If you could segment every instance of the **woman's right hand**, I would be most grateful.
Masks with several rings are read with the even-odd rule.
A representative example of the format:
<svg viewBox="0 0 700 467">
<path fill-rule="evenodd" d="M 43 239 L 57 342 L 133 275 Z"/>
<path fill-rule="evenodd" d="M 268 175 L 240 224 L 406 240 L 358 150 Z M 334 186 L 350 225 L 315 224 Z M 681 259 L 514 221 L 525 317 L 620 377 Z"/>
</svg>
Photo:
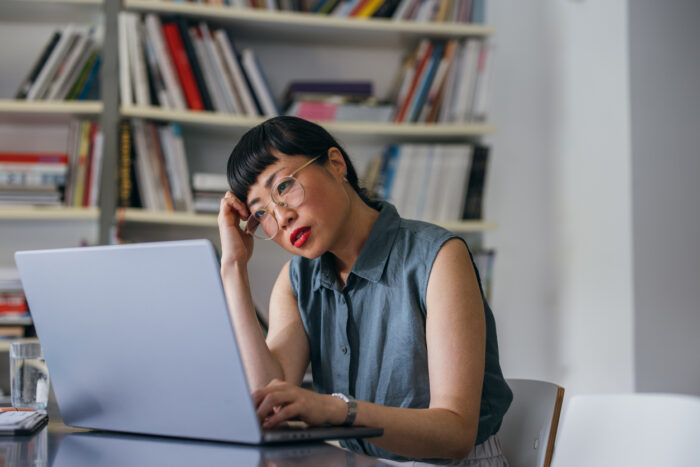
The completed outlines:
<svg viewBox="0 0 700 467">
<path fill-rule="evenodd" d="M 220 209 L 218 217 L 218 223 L 221 241 L 221 264 L 222 268 L 227 265 L 242 264 L 247 264 L 253 253 L 254 240 L 253 236 L 247 233 L 240 228 L 240 220 L 248 218 L 249 214 L 248 210 L 244 203 L 237 199 L 231 191 L 227 191 L 220 203 Z"/>
</svg>

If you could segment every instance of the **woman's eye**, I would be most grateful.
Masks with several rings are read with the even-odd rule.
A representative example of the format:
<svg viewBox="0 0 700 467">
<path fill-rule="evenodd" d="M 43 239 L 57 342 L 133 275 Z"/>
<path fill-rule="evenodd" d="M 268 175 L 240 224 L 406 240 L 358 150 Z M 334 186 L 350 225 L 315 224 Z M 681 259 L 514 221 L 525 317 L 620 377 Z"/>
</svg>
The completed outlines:
<svg viewBox="0 0 700 467">
<path fill-rule="evenodd" d="M 262 210 L 256 210 L 258 211 L 254 211 L 253 216 L 256 220 L 260 221 L 262 218 L 266 213 L 266 211 Z"/>
<path fill-rule="evenodd" d="M 285 180 L 278 184 L 277 189 L 279 195 L 282 195 L 290 190 L 294 183 L 294 181 L 292 180 Z"/>
</svg>

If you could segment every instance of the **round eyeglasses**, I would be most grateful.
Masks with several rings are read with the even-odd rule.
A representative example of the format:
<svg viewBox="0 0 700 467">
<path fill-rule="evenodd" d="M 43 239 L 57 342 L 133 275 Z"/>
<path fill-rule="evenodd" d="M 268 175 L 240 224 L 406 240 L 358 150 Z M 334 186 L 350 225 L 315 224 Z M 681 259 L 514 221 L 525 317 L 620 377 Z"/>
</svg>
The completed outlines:
<svg viewBox="0 0 700 467">
<path fill-rule="evenodd" d="M 271 200 L 265 207 L 254 210 L 245 222 L 244 230 L 255 237 L 264 240 L 269 240 L 275 237 L 279 231 L 279 225 L 274 210 L 274 206 L 270 207 L 272 203 L 283 208 L 295 208 L 301 205 L 305 197 L 305 190 L 301 182 L 294 177 L 297 173 L 314 162 L 322 156 L 317 156 L 304 164 L 289 175 L 278 179 L 274 182 L 271 188 Z"/>
</svg>

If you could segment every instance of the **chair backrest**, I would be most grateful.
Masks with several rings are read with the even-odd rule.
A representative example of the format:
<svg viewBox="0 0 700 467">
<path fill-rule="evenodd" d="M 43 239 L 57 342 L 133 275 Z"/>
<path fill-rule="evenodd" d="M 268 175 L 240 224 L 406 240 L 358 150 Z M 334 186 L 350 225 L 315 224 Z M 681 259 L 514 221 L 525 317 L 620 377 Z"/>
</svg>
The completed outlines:
<svg viewBox="0 0 700 467">
<path fill-rule="evenodd" d="M 506 413 L 499 434 L 502 449 L 511 467 L 548 467 L 551 461 L 564 392 L 564 388 L 552 383 L 542 381 L 523 379 L 508 379 L 507 382 L 514 394 L 513 402 Z"/>
<path fill-rule="evenodd" d="M 658 466 L 666 467 L 700 465 L 700 397 L 660 394 L 625 394 L 621 395 L 592 395 L 572 397 L 564 414 L 552 465 L 557 467 Z"/>
</svg>

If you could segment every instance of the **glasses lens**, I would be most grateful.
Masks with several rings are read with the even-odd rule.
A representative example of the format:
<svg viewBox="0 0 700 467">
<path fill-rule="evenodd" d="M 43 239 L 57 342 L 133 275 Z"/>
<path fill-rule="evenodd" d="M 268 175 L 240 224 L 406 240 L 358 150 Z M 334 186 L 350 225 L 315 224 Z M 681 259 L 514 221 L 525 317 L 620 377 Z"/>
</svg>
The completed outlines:
<svg viewBox="0 0 700 467">
<path fill-rule="evenodd" d="M 250 234 L 259 239 L 268 240 L 272 238 L 277 234 L 278 228 L 278 224 L 273 215 L 263 210 L 259 210 L 252 214 L 251 215 L 246 222 L 245 229 Z"/>
<path fill-rule="evenodd" d="M 289 207 L 293 208 L 298 206 L 304 201 L 305 191 L 303 186 L 299 181 L 292 177 L 284 177 L 276 183 L 272 190 L 272 198 L 275 203 L 283 207 Z"/>
</svg>

